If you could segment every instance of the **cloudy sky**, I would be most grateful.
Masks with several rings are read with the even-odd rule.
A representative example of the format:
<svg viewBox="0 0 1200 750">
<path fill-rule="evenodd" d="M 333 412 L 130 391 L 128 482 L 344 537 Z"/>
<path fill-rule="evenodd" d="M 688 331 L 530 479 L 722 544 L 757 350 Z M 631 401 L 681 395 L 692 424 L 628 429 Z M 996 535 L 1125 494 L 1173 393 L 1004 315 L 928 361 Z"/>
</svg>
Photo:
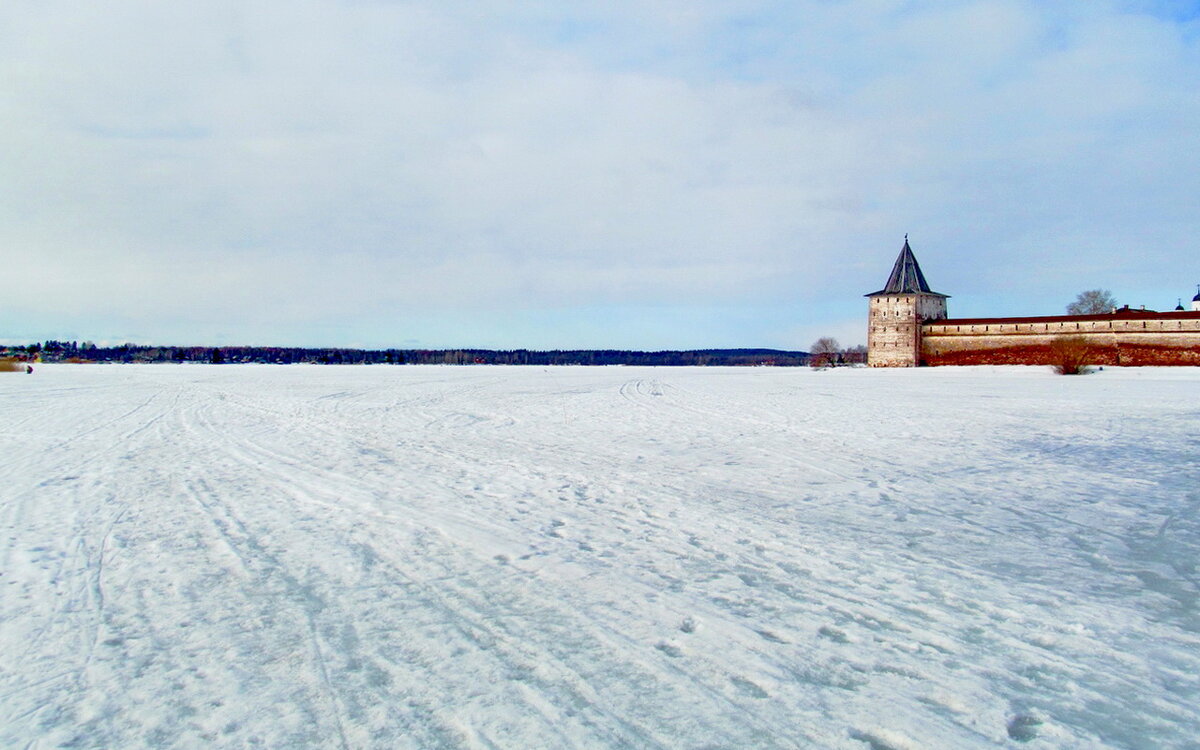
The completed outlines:
<svg viewBox="0 0 1200 750">
<path fill-rule="evenodd" d="M 763 346 L 803 350 L 821 334 L 849 344 L 865 342 L 865 294 L 883 285 L 906 232 L 932 286 L 950 295 L 951 316 L 1056 314 L 1083 288 L 1109 287 L 1120 301 L 1162 309 L 1191 298 L 1200 277 L 1200 2 L 999 0 L 924 2 L 897 0 L 521 0 L 206 0 L 202 2 L 14 0 L 0 4 L 0 342 L 25 342 L 50 338 L 139 343 L 528 348 L 681 348 Z"/>
</svg>

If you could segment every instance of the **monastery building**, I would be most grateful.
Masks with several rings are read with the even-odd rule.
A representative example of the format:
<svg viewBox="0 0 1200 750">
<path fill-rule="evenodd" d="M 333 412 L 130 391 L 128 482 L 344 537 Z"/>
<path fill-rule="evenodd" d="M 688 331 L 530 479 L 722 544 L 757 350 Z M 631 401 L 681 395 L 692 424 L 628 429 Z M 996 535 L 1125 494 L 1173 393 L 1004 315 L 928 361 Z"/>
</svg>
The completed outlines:
<svg viewBox="0 0 1200 750">
<path fill-rule="evenodd" d="M 1022 364 L 1053 364 L 1062 346 L 1086 347 L 1088 364 L 1131 366 L 1156 365 L 1200 365 L 1200 292 L 1193 298 L 1191 311 L 1184 309 L 1181 302 L 1171 313 L 1124 307 L 1103 314 L 1005 318 L 952 319 L 947 316 L 948 295 L 931 291 L 906 238 L 903 247 L 884 288 L 869 294 L 868 341 L 868 364 L 873 367 L 907 367 L 931 365 Z"/>
</svg>

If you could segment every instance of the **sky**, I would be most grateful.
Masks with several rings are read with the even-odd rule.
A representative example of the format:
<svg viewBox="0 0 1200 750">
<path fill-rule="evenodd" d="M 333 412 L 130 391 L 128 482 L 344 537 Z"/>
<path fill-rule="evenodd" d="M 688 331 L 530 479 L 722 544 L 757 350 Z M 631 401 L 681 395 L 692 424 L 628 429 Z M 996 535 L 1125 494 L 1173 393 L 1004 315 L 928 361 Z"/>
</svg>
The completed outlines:
<svg viewBox="0 0 1200 750">
<path fill-rule="evenodd" d="M 113 343 L 441 348 L 806 348 L 821 335 L 852 345 L 866 342 L 866 294 L 882 287 L 907 234 L 931 287 L 948 295 L 951 317 L 1058 314 L 1082 289 L 1108 288 L 1120 302 L 1168 310 L 1198 291 L 1200 260 L 1200 2 L 1136 0 L 943 0 L 602 0 L 554 1 L 208 0 L 204 2 L 13 0 L 0 6 L 0 343 L 71 340 Z"/>
</svg>

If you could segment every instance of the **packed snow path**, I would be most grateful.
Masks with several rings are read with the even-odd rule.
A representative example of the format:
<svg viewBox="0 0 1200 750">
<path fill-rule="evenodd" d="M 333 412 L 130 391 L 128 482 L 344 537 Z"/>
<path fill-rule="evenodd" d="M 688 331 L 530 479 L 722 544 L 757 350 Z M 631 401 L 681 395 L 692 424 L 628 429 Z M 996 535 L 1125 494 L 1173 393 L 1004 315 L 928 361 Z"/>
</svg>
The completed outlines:
<svg viewBox="0 0 1200 750">
<path fill-rule="evenodd" d="M 732 369 L 179 366 L 61 366 L 0 379 L 0 746 L 17 748 L 256 747 L 398 748 L 811 747 L 874 750 L 945 747 L 1194 748 L 1200 733 L 1200 372 L 1184 369 L 1115 370 L 1069 379 L 1031 368 L 950 368 L 914 371 Z"/>
</svg>

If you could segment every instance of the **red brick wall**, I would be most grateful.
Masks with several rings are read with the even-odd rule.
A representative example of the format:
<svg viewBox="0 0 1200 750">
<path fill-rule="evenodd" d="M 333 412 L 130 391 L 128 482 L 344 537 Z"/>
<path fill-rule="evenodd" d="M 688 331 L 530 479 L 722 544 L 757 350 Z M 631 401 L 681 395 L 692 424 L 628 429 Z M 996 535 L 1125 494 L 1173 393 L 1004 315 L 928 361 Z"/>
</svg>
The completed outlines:
<svg viewBox="0 0 1200 750">
<path fill-rule="evenodd" d="M 930 366 L 947 365 L 1007 364 L 1050 365 L 1060 358 L 1054 342 L 1063 338 L 1052 335 L 968 335 L 928 336 L 922 339 L 922 363 Z M 1149 366 L 1200 366 L 1200 334 L 1167 332 L 1158 333 L 1115 333 L 1075 337 L 1088 348 L 1087 363 L 1094 365 Z"/>
</svg>

